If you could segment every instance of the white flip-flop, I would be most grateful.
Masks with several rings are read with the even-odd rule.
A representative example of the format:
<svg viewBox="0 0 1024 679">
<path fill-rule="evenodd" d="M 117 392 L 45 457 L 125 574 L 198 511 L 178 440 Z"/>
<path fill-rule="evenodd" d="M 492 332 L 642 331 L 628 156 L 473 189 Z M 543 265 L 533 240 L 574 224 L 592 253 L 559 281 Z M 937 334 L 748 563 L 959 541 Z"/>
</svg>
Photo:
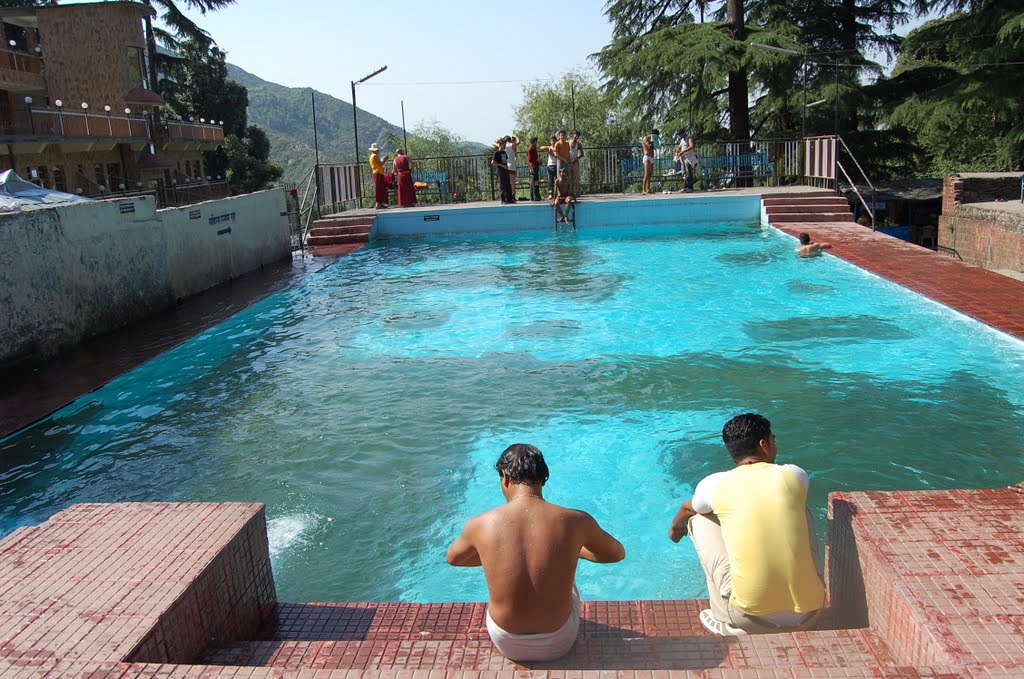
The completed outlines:
<svg viewBox="0 0 1024 679">
<path fill-rule="evenodd" d="M 704 628 L 716 635 L 725 636 L 739 636 L 748 634 L 746 631 L 714 618 L 710 609 L 705 609 L 700 612 L 699 617 L 700 621 Z"/>
</svg>

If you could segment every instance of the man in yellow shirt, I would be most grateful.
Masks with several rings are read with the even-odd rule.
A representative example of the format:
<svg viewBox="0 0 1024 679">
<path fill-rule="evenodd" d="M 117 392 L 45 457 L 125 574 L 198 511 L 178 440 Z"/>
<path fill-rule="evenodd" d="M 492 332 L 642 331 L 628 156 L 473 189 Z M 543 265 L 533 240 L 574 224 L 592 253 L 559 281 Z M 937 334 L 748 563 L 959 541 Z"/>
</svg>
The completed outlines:
<svg viewBox="0 0 1024 679">
<path fill-rule="evenodd" d="M 805 471 L 794 465 L 775 465 L 778 449 L 768 420 L 760 415 L 749 413 L 734 417 L 723 427 L 723 440 L 736 465 L 734 469 L 709 475 L 697 485 L 692 499 L 684 502 L 671 523 L 669 538 L 676 542 L 689 533 L 705 573 L 711 607 L 700 613 L 701 624 L 714 633 L 724 635 L 786 631 L 809 626 L 824 603 L 825 592 L 812 519 L 805 505 L 809 480 Z"/>
<path fill-rule="evenodd" d="M 369 161 L 374 185 L 376 209 L 386 209 L 388 201 L 388 179 L 386 174 L 384 164 L 389 161 L 387 155 L 380 157 L 380 150 L 377 144 L 373 143 L 369 148 L 370 152 Z"/>
</svg>

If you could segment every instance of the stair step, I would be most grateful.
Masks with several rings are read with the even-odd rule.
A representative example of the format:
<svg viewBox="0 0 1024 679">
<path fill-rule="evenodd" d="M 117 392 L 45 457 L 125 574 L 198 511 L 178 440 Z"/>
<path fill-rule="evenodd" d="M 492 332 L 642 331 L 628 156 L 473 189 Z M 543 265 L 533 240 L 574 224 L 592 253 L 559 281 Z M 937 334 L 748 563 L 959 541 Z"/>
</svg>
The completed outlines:
<svg viewBox="0 0 1024 679">
<path fill-rule="evenodd" d="M 779 670 L 785 668 L 855 668 L 866 676 L 876 676 L 881 668 L 892 668 L 895 664 L 890 649 L 869 629 L 851 629 L 722 638 L 703 632 L 673 636 L 611 635 L 608 629 L 590 637 L 584 632 L 568 655 L 544 666 L 561 669 L 599 668 L 608 670 L 703 669 L 752 669 Z M 248 641 L 236 643 L 207 652 L 199 661 L 204 664 L 292 669 L 473 671 L 516 668 L 513 663 L 501 657 L 488 639 L 426 639 L 381 640 Z"/>
<path fill-rule="evenodd" d="M 310 231 L 310 235 L 318 236 L 342 235 L 347 234 L 369 234 L 373 226 L 369 225 L 321 226 L 315 224 Z"/>
<path fill-rule="evenodd" d="M 839 197 L 819 197 L 815 198 L 800 199 L 792 198 L 787 199 L 773 198 L 766 198 L 762 199 L 763 203 L 766 207 L 786 206 L 793 205 L 804 205 L 808 206 L 825 205 L 848 206 L 849 204 L 846 199 Z"/>
<path fill-rule="evenodd" d="M 804 222 L 852 222 L 853 220 L 850 213 L 828 213 L 819 212 L 815 213 L 783 213 L 770 215 L 768 219 L 769 223 Z"/>
<path fill-rule="evenodd" d="M 784 213 L 812 213 L 816 212 L 825 213 L 840 213 L 851 214 L 848 205 L 804 205 L 788 205 L 766 206 L 765 210 L 768 215 Z"/>
<path fill-rule="evenodd" d="M 321 236 L 311 235 L 307 237 L 307 245 L 314 246 L 353 243 L 366 243 L 369 239 L 369 233 L 356 233 L 354 234 L 340 234 Z"/>
<path fill-rule="evenodd" d="M 330 217 L 318 219 L 313 222 L 313 228 L 328 227 L 366 226 L 372 226 L 374 219 L 372 216 L 360 216 L 356 217 Z"/>
</svg>

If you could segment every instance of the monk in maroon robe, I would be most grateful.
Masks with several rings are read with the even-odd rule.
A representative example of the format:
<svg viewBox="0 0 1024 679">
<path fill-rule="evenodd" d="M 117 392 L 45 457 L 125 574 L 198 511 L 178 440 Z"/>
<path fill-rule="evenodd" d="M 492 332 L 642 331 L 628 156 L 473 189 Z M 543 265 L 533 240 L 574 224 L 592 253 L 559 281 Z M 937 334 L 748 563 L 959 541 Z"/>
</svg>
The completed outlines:
<svg viewBox="0 0 1024 679">
<path fill-rule="evenodd" d="M 415 188 L 412 176 L 412 166 L 410 161 L 402 149 L 397 149 L 394 161 L 394 168 L 396 177 L 397 189 L 397 201 L 399 206 L 404 207 L 410 207 L 416 204 Z"/>
</svg>

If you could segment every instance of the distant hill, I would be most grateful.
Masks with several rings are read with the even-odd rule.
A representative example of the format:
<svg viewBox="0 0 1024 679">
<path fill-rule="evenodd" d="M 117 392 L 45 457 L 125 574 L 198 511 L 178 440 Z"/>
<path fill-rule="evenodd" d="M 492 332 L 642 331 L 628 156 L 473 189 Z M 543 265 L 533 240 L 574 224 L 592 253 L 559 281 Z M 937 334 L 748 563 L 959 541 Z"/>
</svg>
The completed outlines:
<svg viewBox="0 0 1024 679">
<path fill-rule="evenodd" d="M 228 77 L 249 90 L 248 122 L 259 126 L 267 133 L 271 146 L 271 160 L 282 165 L 285 171 L 282 181 L 287 185 L 301 182 L 315 163 L 314 139 L 312 117 L 311 88 L 291 88 L 266 81 L 228 62 Z M 316 91 L 316 112 L 319 153 L 321 162 L 347 162 L 353 159 L 352 104 Z M 360 144 L 365 150 L 371 143 L 381 142 L 389 132 L 401 135 L 401 128 L 359 108 L 357 112 Z"/>
<path fill-rule="evenodd" d="M 266 81 L 228 62 L 228 78 L 247 88 L 249 96 L 248 123 L 257 125 L 265 131 L 271 144 L 271 160 L 285 168 L 282 182 L 285 186 L 302 182 L 315 163 L 314 137 L 312 119 L 311 88 L 293 88 Z M 353 157 L 352 105 L 329 95 L 315 91 L 318 146 L 321 163 L 338 162 L 350 162 Z M 401 138 L 402 128 L 359 108 L 357 114 L 362 159 L 367 156 L 366 150 L 374 142 L 383 143 L 386 135 L 393 133 Z M 467 141 L 463 153 L 480 153 L 485 146 Z"/>
</svg>

